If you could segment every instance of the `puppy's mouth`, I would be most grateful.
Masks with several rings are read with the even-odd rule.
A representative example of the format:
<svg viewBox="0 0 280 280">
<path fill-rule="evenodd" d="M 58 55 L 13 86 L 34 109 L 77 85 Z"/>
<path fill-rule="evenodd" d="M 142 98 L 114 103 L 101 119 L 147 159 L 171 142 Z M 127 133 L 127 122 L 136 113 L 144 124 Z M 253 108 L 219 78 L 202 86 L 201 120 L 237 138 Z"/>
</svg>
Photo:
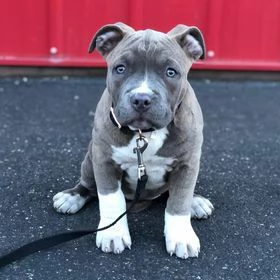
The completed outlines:
<svg viewBox="0 0 280 280">
<path fill-rule="evenodd" d="M 113 115 L 114 121 L 112 122 L 117 123 L 117 126 L 124 127 L 128 127 L 132 130 L 155 130 L 160 129 L 166 126 L 171 122 L 172 118 L 172 113 L 167 110 L 162 110 L 155 112 L 151 110 L 143 113 L 141 112 L 137 112 L 129 110 L 130 109 L 120 111 L 117 107 L 115 110 L 111 107 L 111 121 Z"/>
<path fill-rule="evenodd" d="M 129 122 L 127 125 L 131 130 L 138 130 L 138 129 L 142 130 L 146 130 L 150 129 L 155 128 L 153 124 L 148 120 L 142 117 L 139 117 Z"/>
<path fill-rule="evenodd" d="M 169 115 L 165 115 L 147 114 L 147 112 L 144 114 L 133 114 L 123 122 L 121 122 L 123 126 L 127 126 L 132 130 L 139 130 L 137 129 L 144 130 L 155 130 L 160 129 L 166 126 L 170 123 L 171 119 Z"/>
<path fill-rule="evenodd" d="M 124 127 L 128 127 L 132 130 L 153 130 L 159 128 L 154 122 L 149 120 L 148 118 L 141 115 L 134 116 L 130 116 L 130 118 L 125 118 L 125 120 L 122 120 L 121 116 L 117 116 L 115 113 L 113 108 L 111 106 L 110 113 L 110 118 L 114 125 L 120 127 L 118 128 Z"/>
</svg>

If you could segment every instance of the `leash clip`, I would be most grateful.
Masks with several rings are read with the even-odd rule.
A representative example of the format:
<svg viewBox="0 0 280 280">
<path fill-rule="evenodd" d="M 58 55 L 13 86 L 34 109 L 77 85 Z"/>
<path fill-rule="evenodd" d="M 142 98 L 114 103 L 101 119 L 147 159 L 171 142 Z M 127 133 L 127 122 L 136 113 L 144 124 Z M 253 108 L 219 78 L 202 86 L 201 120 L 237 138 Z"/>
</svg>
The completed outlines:
<svg viewBox="0 0 280 280">
<path fill-rule="evenodd" d="M 146 168 L 143 162 L 142 154 L 146 149 L 148 145 L 148 141 L 146 137 L 142 134 L 141 130 L 139 130 L 139 136 L 136 140 L 136 145 L 137 145 L 133 150 L 133 152 L 137 154 L 138 166 L 138 179 L 141 180 L 142 180 L 143 176 L 147 175 L 146 174 Z"/>
</svg>

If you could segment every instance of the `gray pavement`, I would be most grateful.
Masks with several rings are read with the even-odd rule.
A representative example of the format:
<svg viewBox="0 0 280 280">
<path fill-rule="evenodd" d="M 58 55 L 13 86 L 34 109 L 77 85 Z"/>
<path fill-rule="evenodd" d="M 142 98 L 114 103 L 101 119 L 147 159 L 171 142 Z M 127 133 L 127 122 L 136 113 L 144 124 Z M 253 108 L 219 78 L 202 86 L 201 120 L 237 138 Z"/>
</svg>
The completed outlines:
<svg viewBox="0 0 280 280">
<path fill-rule="evenodd" d="M 280 82 L 218 81 L 201 79 L 192 81 L 204 113 L 205 122 L 203 155 L 197 188 L 201 194 L 210 197 L 215 207 L 214 215 L 207 221 L 193 221 L 193 226 L 201 241 L 201 252 L 198 258 L 182 260 L 170 256 L 165 252 L 163 232 L 163 216 L 166 197 L 159 198 L 148 210 L 138 214 L 130 214 L 128 219 L 133 243 L 131 251 L 127 250 L 121 255 L 105 254 L 95 247 L 95 236 L 88 236 L 33 255 L 0 270 L 0 279 L 61 279 L 144 279 L 197 279 L 210 280 L 214 279 L 273 280 L 280 279 L 280 214 L 279 207 L 280 187 L 279 160 L 280 142 Z M 94 201 L 79 213 L 72 216 L 59 215 L 52 208 L 52 196 L 58 191 L 72 186 L 78 181 L 80 165 L 90 140 L 92 121 L 96 104 L 105 85 L 105 78 L 0 78 L 0 255 L 36 239 L 64 231 L 96 228 L 98 221 L 98 202 Z"/>
</svg>

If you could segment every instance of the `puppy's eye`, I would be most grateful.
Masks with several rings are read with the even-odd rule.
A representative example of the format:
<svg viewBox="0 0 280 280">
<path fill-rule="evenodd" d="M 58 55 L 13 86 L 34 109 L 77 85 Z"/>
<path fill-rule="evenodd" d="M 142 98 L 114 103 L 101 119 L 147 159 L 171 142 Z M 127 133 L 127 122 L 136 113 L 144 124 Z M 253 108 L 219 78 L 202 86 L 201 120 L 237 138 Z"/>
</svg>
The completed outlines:
<svg viewBox="0 0 280 280">
<path fill-rule="evenodd" d="M 170 78 L 174 78 L 178 73 L 174 68 L 167 68 L 166 72 L 166 76 Z"/>
<path fill-rule="evenodd" d="M 124 65 L 120 65 L 116 66 L 115 70 L 117 74 L 123 74 L 124 73 L 126 69 Z"/>
</svg>

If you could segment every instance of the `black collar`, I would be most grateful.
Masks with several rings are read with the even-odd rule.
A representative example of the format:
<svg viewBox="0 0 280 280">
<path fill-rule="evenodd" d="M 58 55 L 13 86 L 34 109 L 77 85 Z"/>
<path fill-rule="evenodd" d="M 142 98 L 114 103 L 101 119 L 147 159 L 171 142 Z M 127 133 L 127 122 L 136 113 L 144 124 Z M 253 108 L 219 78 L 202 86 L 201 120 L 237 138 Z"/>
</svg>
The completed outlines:
<svg viewBox="0 0 280 280">
<path fill-rule="evenodd" d="M 118 128 L 119 128 L 120 131 L 125 134 L 131 134 L 135 132 L 138 132 L 138 130 L 132 130 L 127 126 L 122 126 L 118 121 L 114 113 L 114 110 L 112 106 L 110 109 L 110 118 L 113 124 Z M 150 129 L 141 130 L 141 132 L 145 133 L 146 132 L 151 132 L 155 130 L 154 128 L 150 128 Z"/>
</svg>

